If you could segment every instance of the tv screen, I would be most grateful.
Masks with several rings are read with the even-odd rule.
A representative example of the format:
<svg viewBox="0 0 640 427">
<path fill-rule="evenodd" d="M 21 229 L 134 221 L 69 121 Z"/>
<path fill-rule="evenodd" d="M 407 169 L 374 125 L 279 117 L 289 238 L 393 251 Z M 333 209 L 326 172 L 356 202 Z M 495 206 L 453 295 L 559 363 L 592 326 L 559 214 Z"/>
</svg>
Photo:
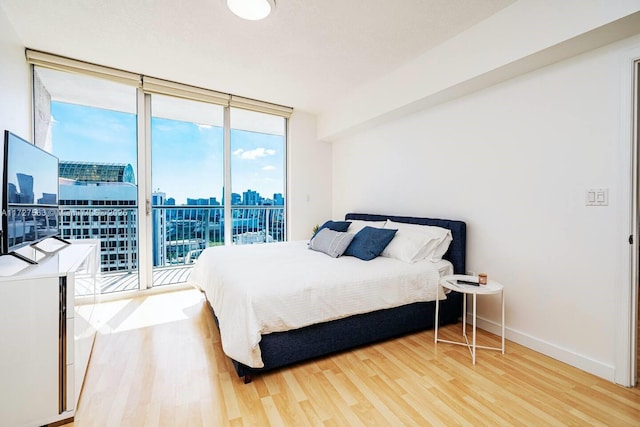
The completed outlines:
<svg viewBox="0 0 640 427">
<path fill-rule="evenodd" d="M 3 195 L 2 251 L 5 255 L 23 246 L 35 243 L 47 237 L 57 236 L 59 232 L 58 225 L 58 158 L 10 132 L 5 130 L 4 144 Z"/>
</svg>

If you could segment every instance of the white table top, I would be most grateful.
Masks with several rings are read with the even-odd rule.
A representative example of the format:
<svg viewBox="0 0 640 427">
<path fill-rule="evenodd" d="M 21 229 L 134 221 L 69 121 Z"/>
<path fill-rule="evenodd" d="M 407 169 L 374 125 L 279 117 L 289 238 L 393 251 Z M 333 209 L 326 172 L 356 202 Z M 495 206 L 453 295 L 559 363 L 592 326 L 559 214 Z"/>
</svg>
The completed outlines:
<svg viewBox="0 0 640 427">
<path fill-rule="evenodd" d="M 77 264 L 82 262 L 87 258 L 86 254 L 95 249 L 95 245 L 99 247 L 99 240 L 91 239 L 81 240 L 70 240 L 71 244 L 62 246 L 58 251 L 50 255 L 45 255 L 32 248 L 27 247 L 23 248 L 35 256 L 28 256 L 28 258 L 37 260 L 37 264 L 31 265 L 24 261 L 9 255 L 0 256 L 0 282 L 20 280 L 27 280 L 38 277 L 46 277 L 63 275 L 70 271 L 74 271 L 77 267 Z M 56 248 L 55 241 L 52 245 L 47 246 L 47 249 Z"/>
<path fill-rule="evenodd" d="M 468 280 L 478 282 L 478 276 L 462 275 L 449 275 L 441 278 L 440 285 L 446 288 L 466 294 L 493 294 L 502 292 L 504 286 L 494 280 L 489 279 L 486 285 L 478 285 L 480 286 L 462 284 L 458 284 L 456 280 Z"/>
</svg>

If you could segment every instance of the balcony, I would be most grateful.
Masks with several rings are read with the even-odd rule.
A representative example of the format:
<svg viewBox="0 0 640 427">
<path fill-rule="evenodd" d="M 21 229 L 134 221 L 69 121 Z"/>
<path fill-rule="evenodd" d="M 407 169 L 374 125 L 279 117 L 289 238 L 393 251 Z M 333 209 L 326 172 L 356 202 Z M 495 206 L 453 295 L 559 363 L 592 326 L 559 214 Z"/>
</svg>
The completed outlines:
<svg viewBox="0 0 640 427">
<path fill-rule="evenodd" d="M 153 287 L 187 282 L 193 265 L 201 252 L 209 246 L 224 245 L 225 220 L 223 206 L 182 206 L 178 207 L 161 205 L 152 207 L 151 219 L 152 235 L 151 260 L 153 264 Z M 136 206 L 97 206 L 61 205 L 59 213 L 61 236 L 68 239 L 101 239 L 101 270 L 100 293 L 104 294 L 138 289 L 138 226 Z M 232 244 L 252 244 L 285 241 L 284 206 L 233 206 L 231 226 Z"/>
</svg>

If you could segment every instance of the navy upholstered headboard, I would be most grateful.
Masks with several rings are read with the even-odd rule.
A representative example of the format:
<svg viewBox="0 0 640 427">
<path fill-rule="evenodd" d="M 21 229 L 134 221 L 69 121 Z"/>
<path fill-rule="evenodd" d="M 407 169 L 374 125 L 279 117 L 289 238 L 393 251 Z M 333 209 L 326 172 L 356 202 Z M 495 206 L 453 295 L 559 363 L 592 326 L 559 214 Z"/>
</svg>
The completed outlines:
<svg viewBox="0 0 640 427">
<path fill-rule="evenodd" d="M 374 214 L 348 213 L 345 217 L 346 220 L 356 220 L 383 221 L 387 219 L 398 222 L 443 227 L 451 230 L 453 239 L 448 251 L 443 258 L 449 260 L 453 265 L 455 274 L 466 274 L 466 223 L 461 221 L 456 220 L 438 219 L 415 217 L 398 216 Z"/>
</svg>

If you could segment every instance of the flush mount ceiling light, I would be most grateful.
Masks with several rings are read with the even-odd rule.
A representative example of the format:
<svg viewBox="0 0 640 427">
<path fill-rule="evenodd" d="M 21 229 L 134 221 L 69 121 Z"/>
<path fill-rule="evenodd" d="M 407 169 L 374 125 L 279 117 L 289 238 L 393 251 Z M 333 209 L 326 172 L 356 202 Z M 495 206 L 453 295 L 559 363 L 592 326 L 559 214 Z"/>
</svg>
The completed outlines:
<svg viewBox="0 0 640 427">
<path fill-rule="evenodd" d="M 251 20 L 260 20 L 265 18 L 272 12 L 275 7 L 275 0 L 226 0 L 228 8 L 236 15 L 244 19 Z"/>
</svg>

